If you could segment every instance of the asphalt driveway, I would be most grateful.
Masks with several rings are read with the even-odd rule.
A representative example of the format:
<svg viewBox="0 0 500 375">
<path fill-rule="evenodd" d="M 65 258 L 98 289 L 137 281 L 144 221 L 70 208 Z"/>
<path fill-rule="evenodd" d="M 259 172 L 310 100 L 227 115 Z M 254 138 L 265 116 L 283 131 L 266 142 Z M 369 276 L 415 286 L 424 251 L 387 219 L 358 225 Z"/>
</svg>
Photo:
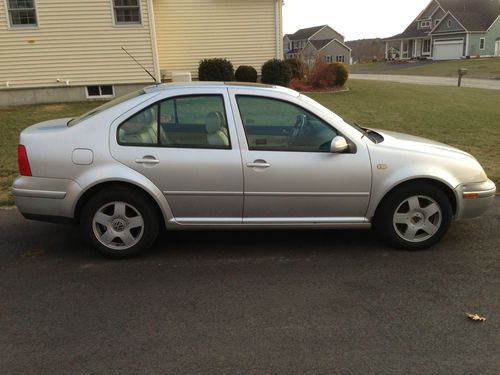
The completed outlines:
<svg viewBox="0 0 500 375">
<path fill-rule="evenodd" d="M 0 368 L 2 374 L 33 374 L 222 373 L 421 374 L 497 374 L 500 366 L 500 197 L 494 207 L 480 220 L 455 223 L 445 240 L 431 251 L 415 253 L 393 251 L 382 244 L 369 232 L 344 231 L 226 232 L 179 232 L 166 234 L 152 252 L 141 258 L 123 261 L 111 261 L 102 258 L 80 242 L 78 231 L 71 227 L 24 221 L 16 210 L 0 210 Z M 489 319 L 484 323 L 474 323 L 465 317 L 464 312 L 480 313 Z"/>
<path fill-rule="evenodd" d="M 381 74 L 350 74 L 349 79 L 355 79 L 370 80 L 392 82 L 411 84 L 415 84 L 435 86 L 452 86 L 457 87 L 459 78 L 422 76 L 401 75 Z M 464 77 L 462 81 L 462 87 L 486 89 L 496 90 L 500 90 L 500 81 L 498 80 L 477 79 Z"/>
</svg>

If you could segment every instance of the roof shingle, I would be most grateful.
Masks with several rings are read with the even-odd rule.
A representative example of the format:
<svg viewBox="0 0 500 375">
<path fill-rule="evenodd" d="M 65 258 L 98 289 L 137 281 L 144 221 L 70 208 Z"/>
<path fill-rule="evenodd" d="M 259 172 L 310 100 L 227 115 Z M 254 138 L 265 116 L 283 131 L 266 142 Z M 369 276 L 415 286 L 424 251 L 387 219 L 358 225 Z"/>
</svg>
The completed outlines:
<svg viewBox="0 0 500 375">
<path fill-rule="evenodd" d="M 500 14 L 500 0 L 436 0 L 445 12 L 449 12 L 465 27 L 467 31 L 484 31 L 488 29 Z M 386 39 L 387 40 L 421 37 L 424 37 L 429 34 L 430 30 L 418 29 L 418 23 L 416 19 L 401 33 Z"/>
</svg>

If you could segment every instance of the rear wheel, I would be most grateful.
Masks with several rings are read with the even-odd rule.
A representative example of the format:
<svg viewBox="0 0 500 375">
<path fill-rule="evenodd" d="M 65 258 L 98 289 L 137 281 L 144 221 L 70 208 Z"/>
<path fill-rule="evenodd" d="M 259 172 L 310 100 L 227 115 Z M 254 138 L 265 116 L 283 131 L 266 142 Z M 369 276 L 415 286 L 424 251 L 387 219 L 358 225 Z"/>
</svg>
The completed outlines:
<svg viewBox="0 0 500 375">
<path fill-rule="evenodd" d="M 147 249 L 154 243 L 159 231 L 159 221 L 155 208 L 145 196 L 131 189 L 119 187 L 114 189 L 107 189 L 99 192 L 88 201 L 83 209 L 80 222 L 82 232 L 89 243 L 104 255 L 115 258 L 126 258 L 138 254 Z"/>
<path fill-rule="evenodd" d="M 375 218 L 375 226 L 380 235 L 392 245 L 405 250 L 420 250 L 428 248 L 437 243 L 446 233 L 450 225 L 453 214 L 451 204 L 445 193 L 436 186 L 420 183 L 402 187 L 393 192 L 383 200 Z"/>
</svg>

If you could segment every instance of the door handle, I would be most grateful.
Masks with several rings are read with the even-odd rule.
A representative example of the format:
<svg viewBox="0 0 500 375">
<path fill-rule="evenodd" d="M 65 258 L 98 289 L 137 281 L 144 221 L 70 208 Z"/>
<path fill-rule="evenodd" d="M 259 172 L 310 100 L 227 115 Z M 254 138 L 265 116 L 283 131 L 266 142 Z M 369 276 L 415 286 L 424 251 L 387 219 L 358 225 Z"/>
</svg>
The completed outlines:
<svg viewBox="0 0 500 375">
<path fill-rule="evenodd" d="M 245 165 L 249 168 L 269 168 L 272 166 L 264 160 L 257 160 L 252 163 L 248 163 Z"/>
<path fill-rule="evenodd" d="M 146 156 L 141 159 L 137 159 L 136 158 L 135 163 L 139 164 L 143 164 L 156 165 L 160 163 L 161 162 L 154 157 L 150 156 Z"/>
</svg>

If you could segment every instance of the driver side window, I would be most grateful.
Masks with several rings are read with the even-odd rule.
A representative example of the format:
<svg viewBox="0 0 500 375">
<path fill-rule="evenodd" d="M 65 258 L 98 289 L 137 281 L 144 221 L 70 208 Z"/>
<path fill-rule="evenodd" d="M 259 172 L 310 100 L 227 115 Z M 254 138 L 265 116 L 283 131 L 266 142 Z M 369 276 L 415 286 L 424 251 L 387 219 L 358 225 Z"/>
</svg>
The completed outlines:
<svg viewBox="0 0 500 375">
<path fill-rule="evenodd" d="M 330 142 L 339 134 L 330 125 L 304 109 L 291 103 L 270 98 L 238 95 L 236 99 L 250 150 L 285 151 L 312 152 L 330 152 Z"/>
</svg>

